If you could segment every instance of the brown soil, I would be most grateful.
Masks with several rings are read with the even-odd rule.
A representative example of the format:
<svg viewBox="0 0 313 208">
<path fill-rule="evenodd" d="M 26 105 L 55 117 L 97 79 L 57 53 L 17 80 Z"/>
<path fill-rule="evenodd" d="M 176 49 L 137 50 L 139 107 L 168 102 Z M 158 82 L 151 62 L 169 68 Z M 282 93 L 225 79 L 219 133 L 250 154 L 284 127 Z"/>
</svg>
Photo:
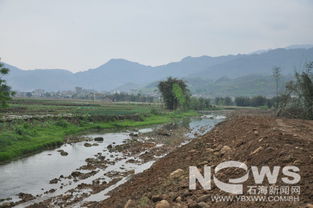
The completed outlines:
<svg viewBox="0 0 313 208">
<path fill-rule="evenodd" d="M 270 116 L 254 115 L 235 115 L 226 121 L 217 125 L 214 129 L 204 136 L 194 140 L 188 144 L 177 149 L 155 163 L 151 168 L 140 174 L 136 175 L 129 181 L 112 191 L 110 198 L 99 203 L 91 203 L 88 207 L 105 207 L 109 208 L 138 207 L 155 207 L 159 200 L 166 200 L 170 203 L 170 207 L 235 207 L 305 207 L 309 203 L 313 203 L 313 121 L 309 121 L 290 119 L 278 119 Z M 277 166 L 294 165 L 300 168 L 301 181 L 297 185 L 301 186 L 300 202 L 214 202 L 208 198 L 213 195 L 228 195 L 213 185 L 212 190 L 203 190 L 199 185 L 197 190 L 190 191 L 188 185 L 189 166 L 198 166 L 201 170 L 204 165 L 214 166 L 223 161 L 232 160 L 244 162 L 249 167 L 256 166 L 260 167 L 266 165 L 270 167 Z M 226 171 L 216 177 L 222 179 L 237 178 L 242 173 L 227 168 Z M 183 169 L 179 173 L 178 177 L 170 177 L 170 174 L 179 169 Z M 250 176 L 248 180 L 244 184 L 245 187 L 253 184 L 253 180 Z M 280 179 L 276 185 L 282 185 Z M 226 145 L 231 148 L 225 148 Z"/>
</svg>

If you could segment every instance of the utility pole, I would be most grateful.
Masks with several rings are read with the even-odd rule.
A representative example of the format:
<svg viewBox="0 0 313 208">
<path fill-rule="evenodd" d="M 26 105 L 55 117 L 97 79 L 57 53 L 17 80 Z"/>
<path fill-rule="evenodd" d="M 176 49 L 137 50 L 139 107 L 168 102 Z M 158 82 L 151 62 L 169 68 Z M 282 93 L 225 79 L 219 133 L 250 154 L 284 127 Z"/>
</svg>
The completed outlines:
<svg viewBox="0 0 313 208">
<path fill-rule="evenodd" d="M 279 93 L 279 83 L 281 75 L 281 72 L 280 67 L 274 67 L 273 70 L 273 77 L 275 81 L 276 89 L 276 109 L 278 109 L 279 97 L 278 99 Z"/>
</svg>

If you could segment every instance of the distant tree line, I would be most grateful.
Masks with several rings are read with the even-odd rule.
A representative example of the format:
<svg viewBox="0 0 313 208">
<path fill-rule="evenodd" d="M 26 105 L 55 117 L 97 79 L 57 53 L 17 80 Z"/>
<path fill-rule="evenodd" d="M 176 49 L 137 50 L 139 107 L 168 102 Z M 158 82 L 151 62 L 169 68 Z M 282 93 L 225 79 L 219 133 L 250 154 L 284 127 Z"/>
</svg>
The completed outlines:
<svg viewBox="0 0 313 208">
<path fill-rule="evenodd" d="M 214 108 L 215 107 L 211 104 L 211 100 L 208 98 L 204 98 L 200 97 L 200 98 L 195 97 L 191 97 L 189 105 L 189 108 L 195 110 L 209 110 Z"/>
<path fill-rule="evenodd" d="M 91 93 L 82 95 L 77 93 L 70 96 L 65 97 L 63 94 L 63 96 L 56 93 L 45 92 L 44 94 L 39 97 L 48 98 L 56 98 L 63 97 L 61 98 L 79 99 L 83 99 L 94 100 L 92 99 L 99 100 L 105 100 L 107 99 L 113 102 L 148 102 L 150 103 L 155 102 L 160 100 L 157 97 L 153 96 L 143 95 L 138 93 L 138 94 L 118 93 L 109 94 L 95 93 Z M 31 92 L 26 92 L 26 97 L 33 97 L 33 93 Z"/>
<path fill-rule="evenodd" d="M 113 93 L 115 94 L 106 95 L 106 98 L 108 98 L 112 100 L 114 102 L 126 102 L 124 101 L 131 102 L 148 102 L 150 103 L 155 102 L 156 98 L 156 97 L 139 94 L 135 94 L 121 93 Z"/>
<path fill-rule="evenodd" d="M 270 108 L 272 107 L 276 99 L 276 97 L 272 98 L 267 98 L 263 96 L 255 96 L 253 97 L 236 97 L 235 100 L 235 104 L 238 106 L 248 106 L 255 107 L 266 106 Z"/>
<path fill-rule="evenodd" d="M 255 107 L 266 106 L 270 108 L 274 105 L 275 101 L 277 98 L 275 97 L 271 98 L 267 98 L 263 96 L 256 96 L 252 97 L 242 96 L 238 96 L 240 97 L 235 97 L 233 101 L 231 97 L 216 97 L 214 100 L 214 104 L 219 105 L 230 106 L 234 105 L 244 107 Z"/>
<path fill-rule="evenodd" d="M 229 106 L 234 105 L 234 103 L 230 97 L 216 97 L 214 101 L 215 104 L 218 105 L 222 105 Z"/>
</svg>

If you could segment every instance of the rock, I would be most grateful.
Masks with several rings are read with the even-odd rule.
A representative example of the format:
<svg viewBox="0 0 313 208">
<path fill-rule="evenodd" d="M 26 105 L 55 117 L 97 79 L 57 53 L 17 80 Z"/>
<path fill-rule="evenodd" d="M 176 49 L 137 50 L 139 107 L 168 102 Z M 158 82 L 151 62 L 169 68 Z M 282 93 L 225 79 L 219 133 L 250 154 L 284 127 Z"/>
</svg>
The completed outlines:
<svg viewBox="0 0 313 208">
<path fill-rule="evenodd" d="M 129 199 L 124 206 L 124 208 L 130 208 L 131 205 L 133 201 L 130 199 Z"/>
<path fill-rule="evenodd" d="M 221 151 L 221 150 L 223 147 L 224 146 L 220 144 L 213 150 L 216 151 Z"/>
<path fill-rule="evenodd" d="M 209 208 L 210 206 L 204 202 L 201 202 L 197 204 L 199 207 L 204 208 Z"/>
<path fill-rule="evenodd" d="M 178 169 L 174 171 L 170 174 L 170 178 L 178 178 L 182 175 L 184 171 L 182 169 Z"/>
<path fill-rule="evenodd" d="M 12 204 L 14 203 L 10 202 L 5 202 L 1 204 L 0 207 L 6 208 L 7 207 L 12 207 L 13 205 Z"/>
<path fill-rule="evenodd" d="M 97 141 L 104 141 L 104 138 L 102 137 L 95 137 L 94 140 Z"/>
<path fill-rule="evenodd" d="M 190 204 L 189 202 L 188 208 L 201 208 L 201 207 L 198 203 L 192 202 Z"/>
<path fill-rule="evenodd" d="M 313 208 L 313 204 L 306 204 L 305 208 Z"/>
<path fill-rule="evenodd" d="M 137 132 L 132 132 L 128 135 L 131 136 L 138 137 L 139 135 L 139 133 Z"/>
<path fill-rule="evenodd" d="M 87 147 L 91 147 L 93 145 L 89 143 L 84 143 L 84 146 Z"/>
<path fill-rule="evenodd" d="M 211 148 L 206 148 L 207 153 L 208 152 L 212 152 L 213 154 L 214 150 Z"/>
<path fill-rule="evenodd" d="M 57 150 L 57 152 L 58 152 L 63 156 L 67 156 L 68 154 L 68 153 L 61 149 L 62 150 Z"/>
<path fill-rule="evenodd" d="M 254 135 L 258 136 L 259 134 L 260 133 L 256 130 L 253 131 Z"/>
<path fill-rule="evenodd" d="M 55 189 L 51 189 L 50 188 L 49 193 L 53 193 L 57 190 Z"/>
<path fill-rule="evenodd" d="M 303 162 L 300 160 L 296 160 L 292 163 L 295 165 L 299 165 Z M 313 208 L 313 207 L 312 206 L 312 208 Z"/>
<path fill-rule="evenodd" d="M 156 204 L 155 208 L 170 208 L 171 207 L 168 201 L 166 200 L 162 200 Z"/>
<path fill-rule="evenodd" d="M 67 156 L 69 154 L 67 152 L 63 151 L 59 153 L 62 155 L 60 156 Z"/>
<path fill-rule="evenodd" d="M 177 202 L 181 202 L 182 201 L 182 197 L 180 196 L 179 196 L 174 200 Z"/>
<path fill-rule="evenodd" d="M 92 146 L 99 146 L 99 144 L 97 143 L 93 143 Z"/>
<path fill-rule="evenodd" d="M 80 176 L 82 174 L 80 172 L 76 171 L 75 171 L 71 173 L 71 176 L 76 177 Z"/>
<path fill-rule="evenodd" d="M 161 201 L 163 199 L 162 196 L 158 195 L 153 195 L 151 198 L 152 201 L 155 202 Z"/>
<path fill-rule="evenodd" d="M 172 135 L 168 132 L 163 130 L 159 130 L 157 133 L 158 135 L 165 136 L 170 136 Z"/>
<path fill-rule="evenodd" d="M 57 184 L 59 180 L 56 178 L 55 178 L 49 181 L 51 182 L 48 183 L 53 184 Z"/>
<path fill-rule="evenodd" d="M 114 147 L 112 145 L 108 145 L 107 147 L 108 149 L 112 149 Z"/>
<path fill-rule="evenodd" d="M 35 197 L 33 195 L 25 193 L 20 193 L 19 192 L 18 197 L 24 202 L 35 199 Z"/>
<path fill-rule="evenodd" d="M 232 149 L 228 146 L 223 146 L 220 151 L 222 154 L 225 154 L 231 151 Z"/>
<path fill-rule="evenodd" d="M 192 195 L 193 194 L 189 191 L 191 190 L 185 190 L 183 193 L 183 197 L 187 197 Z"/>
<path fill-rule="evenodd" d="M 204 202 L 209 200 L 210 199 L 210 195 L 205 195 L 201 196 L 195 201 L 200 202 Z"/>
<path fill-rule="evenodd" d="M 214 152 L 214 155 L 218 157 L 222 155 L 220 152 Z"/>
<path fill-rule="evenodd" d="M 203 166 L 208 165 L 209 162 L 208 161 L 204 161 L 199 163 L 198 162 L 197 166 Z"/>
</svg>

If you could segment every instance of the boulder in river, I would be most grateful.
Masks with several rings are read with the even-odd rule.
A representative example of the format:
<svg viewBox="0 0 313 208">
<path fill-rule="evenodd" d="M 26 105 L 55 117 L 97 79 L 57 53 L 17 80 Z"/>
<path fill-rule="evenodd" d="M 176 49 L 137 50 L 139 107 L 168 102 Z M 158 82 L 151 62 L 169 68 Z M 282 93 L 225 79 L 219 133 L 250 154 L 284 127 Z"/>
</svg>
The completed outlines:
<svg viewBox="0 0 313 208">
<path fill-rule="evenodd" d="M 29 201 L 35 199 L 35 197 L 33 195 L 25 193 L 19 193 L 18 196 L 23 202 Z"/>
<path fill-rule="evenodd" d="M 53 184 L 57 184 L 59 180 L 56 178 L 55 178 L 49 181 L 51 182 L 48 183 Z"/>
<path fill-rule="evenodd" d="M 63 156 L 67 156 L 69 154 L 63 150 L 58 150 L 59 153 Z"/>
<path fill-rule="evenodd" d="M 87 147 L 91 147 L 93 145 L 89 143 L 84 143 L 84 146 Z"/>
<path fill-rule="evenodd" d="M 135 137 L 139 136 L 139 133 L 137 132 L 132 132 L 128 135 L 130 136 L 134 136 Z"/>
<path fill-rule="evenodd" d="M 75 171 L 71 173 L 71 176 L 76 177 L 80 176 L 82 173 L 77 171 Z"/>
<path fill-rule="evenodd" d="M 95 137 L 94 140 L 97 141 L 104 141 L 104 138 L 102 137 Z"/>
</svg>

